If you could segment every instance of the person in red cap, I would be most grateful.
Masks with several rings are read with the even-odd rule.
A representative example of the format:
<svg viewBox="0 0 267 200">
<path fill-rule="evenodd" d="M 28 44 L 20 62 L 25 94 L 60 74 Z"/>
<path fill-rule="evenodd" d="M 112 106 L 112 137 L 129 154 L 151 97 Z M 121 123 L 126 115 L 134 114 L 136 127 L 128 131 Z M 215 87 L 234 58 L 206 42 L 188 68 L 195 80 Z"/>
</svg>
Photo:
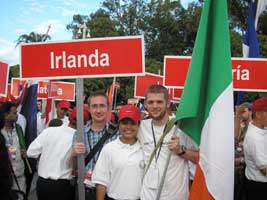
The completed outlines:
<svg viewBox="0 0 267 200">
<path fill-rule="evenodd" d="M 267 97 L 262 98 L 258 99 L 253 103 L 252 108 L 252 121 L 249 125 L 246 134 L 243 146 L 244 146 L 244 153 L 246 166 L 245 170 L 245 174 L 246 178 L 245 183 L 247 195 L 247 200 L 258 199 L 257 197 L 260 197 L 260 199 L 265 199 L 267 187 L 267 133 L 265 128 L 267 127 Z"/>
<path fill-rule="evenodd" d="M 132 105 L 125 105 L 121 107 L 119 114 L 119 129 L 121 136 L 115 140 L 104 146 L 101 152 L 97 162 L 94 170 L 92 179 L 96 186 L 96 190 L 97 200 L 101 200 L 128 199 L 135 200 L 140 199 L 140 194 L 144 169 L 144 164 L 143 155 L 140 143 L 137 139 L 137 134 L 140 122 L 141 115 L 140 110 L 136 107 Z M 106 193 L 108 195 L 105 197 Z"/>
<path fill-rule="evenodd" d="M 70 107 L 70 103 L 69 102 L 65 100 L 60 100 L 62 101 L 58 102 L 56 109 L 56 118 L 62 120 L 63 124 L 67 125 L 69 124 L 69 120 L 67 115 Z"/>
<path fill-rule="evenodd" d="M 43 130 L 42 134 L 38 135 L 36 139 L 31 143 L 27 151 L 27 156 L 34 158 L 40 158 L 38 168 L 38 173 L 37 188 L 36 186 L 38 200 L 56 200 L 60 199 L 69 200 L 74 200 L 75 189 L 71 183 L 72 176 L 72 172 L 73 168 L 70 160 L 72 148 L 73 137 L 76 131 L 77 119 L 77 111 L 75 107 L 69 117 L 69 122 L 68 126 L 63 125 L 54 127 L 49 127 Z M 88 109 L 84 108 L 84 122 L 86 123 L 89 117 Z"/>
</svg>

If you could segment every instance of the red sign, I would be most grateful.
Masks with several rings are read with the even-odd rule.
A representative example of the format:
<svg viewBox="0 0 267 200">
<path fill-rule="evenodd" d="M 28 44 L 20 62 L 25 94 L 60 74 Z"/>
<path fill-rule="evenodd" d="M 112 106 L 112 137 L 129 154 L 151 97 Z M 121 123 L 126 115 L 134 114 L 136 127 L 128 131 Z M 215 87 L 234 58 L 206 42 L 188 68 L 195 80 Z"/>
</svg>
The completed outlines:
<svg viewBox="0 0 267 200">
<path fill-rule="evenodd" d="M 50 89 L 49 98 L 53 98 L 57 100 L 62 100 L 75 101 L 75 83 L 64 82 L 60 82 L 52 81 L 54 82 L 50 82 Z"/>
<path fill-rule="evenodd" d="M 172 88 L 168 88 L 169 93 L 169 97 L 171 101 L 180 101 L 182 95 L 183 89 Z"/>
<path fill-rule="evenodd" d="M 75 91 L 75 83 L 63 82 L 51 82 L 51 94 L 50 98 L 54 98 L 56 100 L 60 100 L 64 99 L 70 101 L 74 101 Z M 26 81 L 18 78 L 12 78 L 11 90 L 11 94 L 15 97 L 18 98 L 20 94 L 20 90 L 25 87 Z M 49 95 L 49 81 L 38 81 L 38 85 L 37 98 L 40 99 L 47 99 Z"/>
<path fill-rule="evenodd" d="M 37 98 L 40 99 L 46 99 L 48 98 L 49 82 L 50 81 L 38 81 L 38 89 Z"/>
<path fill-rule="evenodd" d="M 267 75 L 267 59 L 243 58 L 232 58 L 233 85 L 235 90 L 240 91 L 267 91 L 267 83 L 266 79 Z M 165 56 L 164 61 L 164 85 L 168 87 L 179 88 L 184 88 L 184 83 L 186 79 L 187 72 L 189 68 L 191 57 L 167 56 Z"/>
<path fill-rule="evenodd" d="M 156 84 L 163 85 L 163 76 L 158 75 L 149 73 L 147 73 L 143 76 L 136 76 L 135 81 L 135 97 L 140 98 L 145 98 L 145 93 L 146 89 L 152 85 Z M 179 101 L 181 97 L 183 89 L 172 88 L 168 88 L 169 96 L 170 100 L 173 101 Z"/>
<path fill-rule="evenodd" d="M 12 78 L 11 83 L 11 95 L 12 95 L 16 98 L 20 96 L 20 91 L 25 87 L 26 81 L 24 80 L 19 79 L 21 78 Z"/>
<path fill-rule="evenodd" d="M 12 78 L 11 85 L 11 93 L 15 98 L 19 97 L 21 90 L 25 87 L 26 81 L 19 78 Z M 48 88 L 49 82 L 47 81 L 38 81 L 38 85 L 37 98 L 40 99 L 47 99 L 48 97 Z"/>
<path fill-rule="evenodd" d="M 144 98 L 146 89 L 152 85 L 156 84 L 163 85 L 163 77 L 159 75 L 147 73 L 143 76 L 136 76 L 135 81 L 135 91 L 134 96 L 137 98 Z"/>
<path fill-rule="evenodd" d="M 67 42 L 50 42 L 25 44 L 21 45 L 21 77 L 29 79 L 52 79 L 65 78 L 88 77 L 100 77 L 117 76 L 130 76 L 143 74 L 145 69 L 144 62 L 144 41 L 143 36 L 128 36 L 126 37 L 100 38 L 83 40 L 78 40 Z"/>
<path fill-rule="evenodd" d="M 1 62 L 0 63 L 0 96 L 5 96 L 7 95 L 7 91 L 8 79 L 9 71 L 8 64 Z"/>
</svg>

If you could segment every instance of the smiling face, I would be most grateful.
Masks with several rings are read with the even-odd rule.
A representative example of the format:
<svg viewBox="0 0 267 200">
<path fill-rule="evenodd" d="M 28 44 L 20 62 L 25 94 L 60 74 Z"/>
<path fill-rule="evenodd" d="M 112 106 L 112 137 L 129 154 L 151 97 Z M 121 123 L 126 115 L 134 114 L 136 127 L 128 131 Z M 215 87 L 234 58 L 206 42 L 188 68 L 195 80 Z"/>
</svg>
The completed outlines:
<svg viewBox="0 0 267 200">
<path fill-rule="evenodd" d="M 104 96 L 95 96 L 90 99 L 89 108 L 90 113 L 92 118 L 92 122 L 99 123 L 104 123 L 106 122 L 107 112 L 109 108 L 107 100 Z"/>
<path fill-rule="evenodd" d="M 162 120 L 167 114 L 167 109 L 169 105 L 169 104 L 166 99 L 163 93 L 148 93 L 146 97 L 145 103 L 145 107 L 147 110 L 151 118 L 158 121 Z"/>
<path fill-rule="evenodd" d="M 137 139 L 137 135 L 139 124 L 134 122 L 134 121 L 128 118 L 123 118 L 119 123 L 119 130 L 121 134 L 121 136 L 120 138 L 123 143 L 129 144 L 133 144 Z"/>
</svg>

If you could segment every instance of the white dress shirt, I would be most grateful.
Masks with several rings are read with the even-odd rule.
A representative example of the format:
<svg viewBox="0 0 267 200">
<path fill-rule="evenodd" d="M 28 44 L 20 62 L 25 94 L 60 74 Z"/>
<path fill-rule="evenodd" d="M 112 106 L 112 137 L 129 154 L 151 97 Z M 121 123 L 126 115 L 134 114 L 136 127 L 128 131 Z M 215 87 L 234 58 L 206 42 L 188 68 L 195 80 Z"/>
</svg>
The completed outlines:
<svg viewBox="0 0 267 200">
<path fill-rule="evenodd" d="M 38 158 L 39 155 L 40 157 L 38 169 L 38 175 L 43 178 L 56 180 L 61 179 L 71 179 L 71 175 L 72 169 L 70 161 L 70 157 L 72 148 L 72 142 L 74 134 L 76 130 L 67 126 L 63 125 L 58 127 L 49 127 L 44 130 L 31 144 L 28 149 L 27 152 L 28 157 Z"/>
<path fill-rule="evenodd" d="M 247 130 L 243 146 L 244 148 L 245 164 L 246 162 L 245 174 L 248 179 L 251 180 L 259 182 L 267 182 L 267 177 L 263 175 L 260 171 L 260 169 L 266 169 L 267 167 L 267 133 L 265 129 L 261 129 L 255 126 L 251 123 L 250 123 Z"/>
</svg>

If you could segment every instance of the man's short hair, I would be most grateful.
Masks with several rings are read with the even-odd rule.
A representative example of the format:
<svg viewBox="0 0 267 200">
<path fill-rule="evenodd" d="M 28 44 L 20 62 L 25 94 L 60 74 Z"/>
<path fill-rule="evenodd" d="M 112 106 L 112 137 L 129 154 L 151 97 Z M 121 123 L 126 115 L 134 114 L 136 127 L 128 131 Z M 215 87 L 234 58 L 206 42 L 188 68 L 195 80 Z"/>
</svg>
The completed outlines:
<svg viewBox="0 0 267 200">
<path fill-rule="evenodd" d="M 88 97 L 87 104 L 88 102 L 88 106 L 90 106 L 91 100 L 93 98 L 99 96 L 101 96 L 105 98 L 107 102 L 108 107 L 109 106 L 109 102 L 108 98 L 104 92 L 102 91 L 98 91 L 96 92 L 95 92 L 89 95 L 91 96 Z"/>
<path fill-rule="evenodd" d="M 167 88 L 161 85 L 155 84 L 156 85 L 152 85 L 146 90 L 145 94 L 145 98 L 147 98 L 148 93 L 163 93 L 164 95 L 165 100 L 168 101 L 168 98 L 169 96 Z"/>
</svg>

